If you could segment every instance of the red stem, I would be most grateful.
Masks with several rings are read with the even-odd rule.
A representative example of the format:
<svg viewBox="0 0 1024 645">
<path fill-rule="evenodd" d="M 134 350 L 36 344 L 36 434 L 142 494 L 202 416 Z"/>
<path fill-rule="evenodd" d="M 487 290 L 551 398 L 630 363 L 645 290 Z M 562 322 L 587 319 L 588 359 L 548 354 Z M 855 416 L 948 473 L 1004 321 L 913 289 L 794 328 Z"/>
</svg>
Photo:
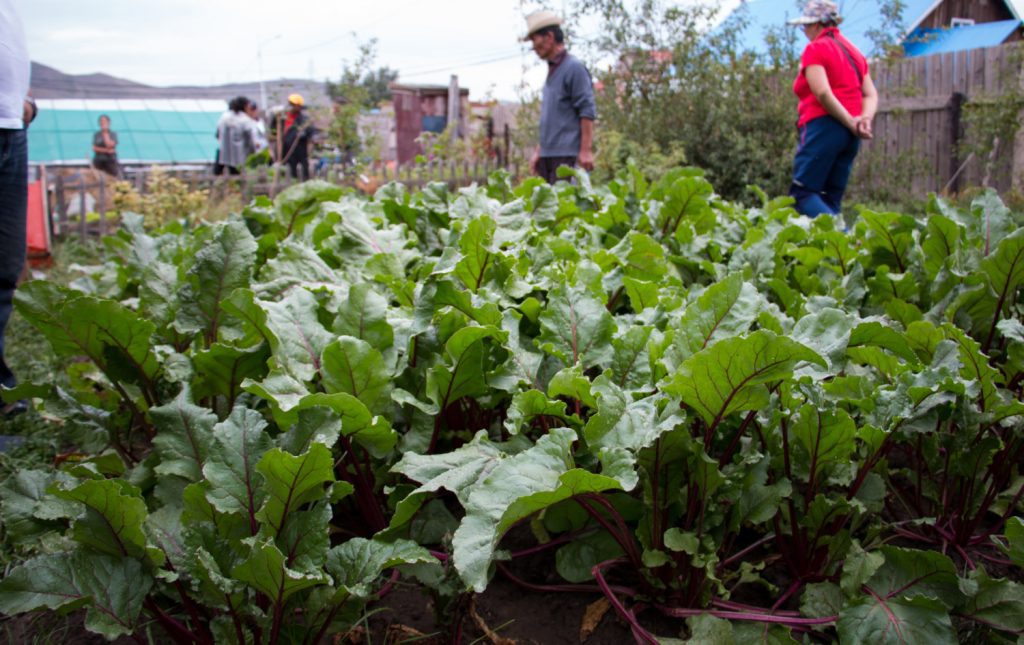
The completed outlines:
<svg viewBox="0 0 1024 645">
<path fill-rule="evenodd" d="M 396 569 L 394 569 L 389 580 L 378 592 L 375 596 L 378 600 L 386 596 L 393 588 L 397 582 L 400 576 L 400 572 Z"/>
<path fill-rule="evenodd" d="M 511 581 L 515 584 L 529 590 L 539 592 L 570 592 L 574 593 L 585 592 L 603 593 L 603 589 L 597 585 L 574 584 L 544 585 L 529 582 L 513 574 L 504 562 L 497 562 L 497 569 Z M 615 592 L 627 596 L 632 597 L 637 594 L 636 590 L 629 587 L 619 586 L 609 586 Z"/>
<path fill-rule="evenodd" d="M 586 535 L 594 533 L 597 529 L 591 528 L 569 532 L 542 544 L 515 552 L 509 556 L 512 560 L 532 555 L 541 552 L 558 545 L 575 540 Z"/>
<path fill-rule="evenodd" d="M 649 632 L 640 625 L 633 613 L 622 604 L 604 578 L 602 569 L 608 566 L 625 562 L 621 557 L 616 559 L 609 560 L 596 565 L 592 568 L 592 573 L 605 596 L 616 610 L 620 617 L 628 623 L 631 627 L 633 635 L 637 642 L 649 645 L 658 645 L 659 641 Z"/>
<path fill-rule="evenodd" d="M 764 613 L 697 609 L 672 608 L 656 606 L 660 611 L 670 616 L 683 618 L 708 614 L 712 616 L 729 620 L 743 620 L 757 622 L 773 623 L 791 627 L 803 626 L 830 625 L 836 622 L 840 618 L 836 615 L 818 618 L 802 618 Z"/>
<path fill-rule="evenodd" d="M 742 559 L 747 555 L 771 540 L 775 537 L 775 534 L 771 533 L 759 539 L 745 548 L 721 562 L 718 568 L 721 569 L 730 565 L 738 560 Z"/>
<path fill-rule="evenodd" d="M 763 608 L 736 602 L 724 600 L 713 599 L 711 602 L 712 606 L 725 610 L 753 613 L 764 612 Z M 779 610 L 770 612 L 774 615 L 783 616 L 800 617 L 801 615 L 799 611 Z"/>
<path fill-rule="evenodd" d="M 203 641 L 197 637 L 186 627 L 180 622 L 171 616 L 165 613 L 151 597 L 147 597 L 144 601 L 144 605 L 154 616 L 164 629 L 167 634 L 176 642 L 190 645 L 196 642 L 203 643 Z"/>
</svg>

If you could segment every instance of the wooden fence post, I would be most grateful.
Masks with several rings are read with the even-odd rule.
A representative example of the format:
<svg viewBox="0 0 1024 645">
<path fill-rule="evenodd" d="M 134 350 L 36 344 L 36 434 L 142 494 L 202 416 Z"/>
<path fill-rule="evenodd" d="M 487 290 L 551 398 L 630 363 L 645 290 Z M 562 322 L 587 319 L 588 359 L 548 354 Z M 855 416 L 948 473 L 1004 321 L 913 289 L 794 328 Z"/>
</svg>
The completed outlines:
<svg viewBox="0 0 1024 645">
<path fill-rule="evenodd" d="M 67 207 L 65 191 L 64 175 L 58 174 L 56 178 L 55 193 L 57 203 L 58 223 L 58 231 L 61 236 L 66 235 L 66 231 L 68 222 Z"/>
<path fill-rule="evenodd" d="M 99 215 L 99 220 L 98 224 L 99 230 L 99 236 L 102 238 L 106 233 L 105 219 L 106 211 L 105 207 L 106 191 L 105 173 L 100 172 L 99 177 L 98 194 L 97 211 Z"/>
<path fill-rule="evenodd" d="M 87 226 L 86 187 L 84 176 L 81 176 L 78 187 L 79 191 L 79 230 L 80 236 L 83 241 L 87 239 Z"/>
</svg>

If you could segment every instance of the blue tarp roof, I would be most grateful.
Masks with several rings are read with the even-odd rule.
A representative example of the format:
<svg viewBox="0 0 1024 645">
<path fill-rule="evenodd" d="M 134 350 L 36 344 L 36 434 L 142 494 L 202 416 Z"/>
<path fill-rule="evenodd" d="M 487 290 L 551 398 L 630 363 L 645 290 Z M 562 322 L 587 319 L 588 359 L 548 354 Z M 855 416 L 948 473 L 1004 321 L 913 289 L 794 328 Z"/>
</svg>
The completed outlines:
<svg viewBox="0 0 1024 645">
<path fill-rule="evenodd" d="M 741 35 L 741 41 L 750 49 L 764 54 L 767 49 L 764 38 L 769 28 L 786 27 L 786 21 L 800 15 L 799 6 L 803 4 L 795 0 L 744 0 L 735 12 L 743 12 L 749 23 Z M 844 35 L 863 52 L 869 56 L 877 54 L 867 32 L 880 26 L 880 0 L 839 0 L 840 12 L 844 19 L 840 27 Z M 914 27 L 934 9 L 937 0 L 903 0 L 904 8 L 902 14 L 903 21 L 902 30 L 904 34 Z M 1000 43 L 987 40 L 983 43 L 957 36 L 955 40 L 956 49 L 945 49 L 941 51 L 950 51 L 989 46 Z M 803 34 L 797 31 L 798 50 L 803 48 Z M 1008 4 L 1012 12 L 1016 10 L 1016 1 Z M 1012 33 L 1012 28 L 1002 38 Z M 985 26 L 976 24 L 975 28 Z M 921 55 L 917 53 L 908 56 Z"/>
<path fill-rule="evenodd" d="M 117 156 L 122 163 L 180 163 L 212 161 L 218 145 L 215 136 L 216 122 L 226 107 L 224 101 L 178 99 L 140 100 L 90 99 L 39 99 L 39 114 L 29 130 L 29 160 L 34 163 L 88 163 L 92 157 L 92 142 L 101 113 L 111 117 L 111 128 L 118 136 Z"/>
<path fill-rule="evenodd" d="M 995 46 L 1004 42 L 1022 23 L 1018 20 L 1006 20 L 945 29 L 915 29 L 904 42 L 904 52 L 910 57 L 960 51 L 970 49 Z"/>
</svg>

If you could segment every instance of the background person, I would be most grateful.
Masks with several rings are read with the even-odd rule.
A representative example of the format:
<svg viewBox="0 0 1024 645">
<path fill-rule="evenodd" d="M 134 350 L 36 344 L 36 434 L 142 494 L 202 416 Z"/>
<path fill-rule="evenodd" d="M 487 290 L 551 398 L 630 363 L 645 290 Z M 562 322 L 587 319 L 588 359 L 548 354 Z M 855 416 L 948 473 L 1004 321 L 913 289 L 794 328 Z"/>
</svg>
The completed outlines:
<svg viewBox="0 0 1024 645">
<path fill-rule="evenodd" d="M 268 148 L 269 144 L 267 139 L 265 126 L 260 114 L 258 106 L 255 102 L 249 101 L 245 109 L 245 112 L 253 122 L 254 126 L 254 137 L 256 153 Z"/>
<path fill-rule="evenodd" d="M 530 41 L 537 56 L 548 63 L 548 73 L 542 96 L 539 143 L 531 159 L 531 171 L 553 184 L 557 178 L 556 169 L 562 165 L 573 167 L 578 166 L 588 171 L 593 169 L 593 126 L 596 115 L 596 107 L 591 76 L 582 62 L 567 52 L 561 27 L 562 19 L 551 11 L 538 11 L 526 16 L 527 34 L 523 40 Z"/>
<path fill-rule="evenodd" d="M 28 153 L 26 131 L 29 123 L 35 118 L 37 110 L 33 101 L 27 98 L 30 78 L 30 60 L 27 52 L 23 27 L 10 0 L 0 0 L 0 386 L 9 387 L 16 386 L 16 378 L 4 360 L 4 334 L 11 314 L 14 293 L 25 262 L 28 188 Z M 27 410 L 26 400 L 0 406 L 0 413 L 7 417 Z"/>
<path fill-rule="evenodd" d="M 306 181 L 309 177 L 309 146 L 315 131 L 304 110 L 304 98 L 299 94 L 291 94 L 288 98 L 289 110 L 284 120 L 282 162 L 287 163 L 291 177 L 298 177 L 301 169 L 301 179 Z"/>
<path fill-rule="evenodd" d="M 94 134 L 92 147 L 94 154 L 92 162 L 93 167 L 112 176 L 119 178 L 121 174 L 116 152 L 116 148 L 118 144 L 118 138 L 116 133 L 110 129 L 111 121 L 109 116 L 102 114 L 98 120 L 100 130 Z"/>
<path fill-rule="evenodd" d="M 788 23 L 802 26 L 809 43 L 801 56 L 800 71 L 794 83 L 794 91 L 798 98 L 798 147 L 795 155 L 793 177 L 789 193 L 796 201 L 796 211 L 814 217 L 823 213 L 838 215 L 861 139 L 870 139 L 872 135 L 872 121 L 877 109 L 878 97 L 864 55 L 838 31 L 841 20 L 836 3 L 829 0 L 808 0 L 802 15 Z"/>
<path fill-rule="evenodd" d="M 257 151 L 257 132 L 255 123 L 246 111 L 250 102 L 245 96 L 239 96 L 229 101 L 229 110 L 218 120 L 216 136 L 220 144 L 214 170 L 214 175 L 221 175 L 226 169 L 230 175 L 239 175 L 248 157 Z"/>
</svg>

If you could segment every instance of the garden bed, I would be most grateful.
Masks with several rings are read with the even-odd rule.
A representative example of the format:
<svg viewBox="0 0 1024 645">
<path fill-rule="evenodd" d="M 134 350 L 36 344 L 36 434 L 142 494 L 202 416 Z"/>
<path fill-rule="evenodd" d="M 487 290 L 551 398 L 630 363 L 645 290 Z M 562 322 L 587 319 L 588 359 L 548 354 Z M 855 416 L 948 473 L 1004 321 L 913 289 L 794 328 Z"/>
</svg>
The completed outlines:
<svg viewBox="0 0 1024 645">
<path fill-rule="evenodd" d="M 215 224 L 184 217 L 154 228 L 128 212 L 96 264 L 77 267 L 74 280 L 34 280 L 18 288 L 17 313 L 49 346 L 58 377 L 28 373 L 8 399 L 31 397 L 62 438 L 45 462 L 14 467 L 0 489 L 0 512 L 10 564 L 0 585 L 0 612 L 85 609 L 85 629 L 108 638 L 166 638 L 173 642 L 317 643 L 335 640 L 579 642 L 584 622 L 595 624 L 587 643 L 660 640 L 905 642 L 1014 639 L 1023 631 L 1024 327 L 1019 291 L 1024 281 L 1024 231 L 994 193 L 982 193 L 967 210 L 933 199 L 922 217 L 864 210 L 846 221 L 806 218 L 760 192 L 754 208 L 721 200 L 698 169 L 676 169 L 651 182 L 633 167 L 597 187 L 583 174 L 552 187 L 534 178 L 514 187 L 505 173 L 457 193 L 438 183 L 414 193 L 390 183 L 370 199 L 322 182 L 306 182 Z"/>
</svg>

